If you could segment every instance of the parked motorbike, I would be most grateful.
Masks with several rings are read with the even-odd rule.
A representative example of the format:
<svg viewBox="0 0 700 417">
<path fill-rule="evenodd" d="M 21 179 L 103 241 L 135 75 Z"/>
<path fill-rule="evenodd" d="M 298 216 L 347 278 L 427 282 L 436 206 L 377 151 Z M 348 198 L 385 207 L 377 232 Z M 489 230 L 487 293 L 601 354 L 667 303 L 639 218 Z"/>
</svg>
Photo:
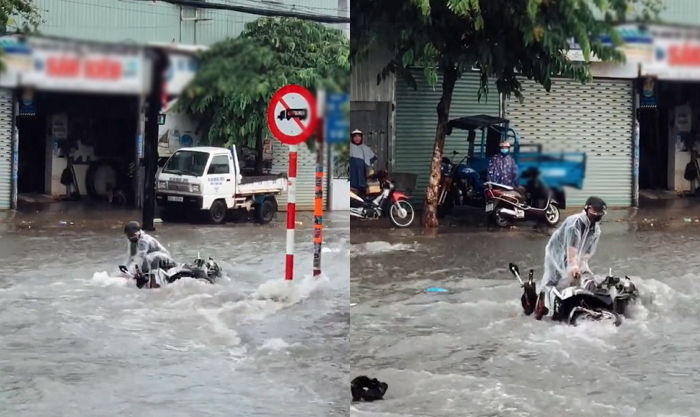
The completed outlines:
<svg viewBox="0 0 700 417">
<path fill-rule="evenodd" d="M 395 226 L 401 228 L 408 227 L 412 224 L 415 217 L 415 211 L 406 194 L 395 189 L 395 185 L 388 175 L 385 171 L 379 171 L 370 179 L 375 179 L 379 181 L 380 187 L 380 193 L 376 195 L 370 195 L 363 198 L 351 191 L 350 194 L 351 204 L 350 213 L 352 217 L 374 220 L 387 216 Z"/>
<path fill-rule="evenodd" d="M 221 270 L 218 264 L 211 258 L 207 261 L 198 257 L 192 264 L 170 265 L 157 268 L 146 273 L 139 270 L 138 266 L 135 267 L 135 271 L 129 271 L 127 267 L 123 265 L 119 266 L 120 271 L 128 278 L 133 279 L 139 289 L 144 287 L 149 288 L 159 288 L 183 278 L 199 279 L 210 283 L 214 283 L 216 279 L 221 278 Z"/>
<path fill-rule="evenodd" d="M 497 226 L 504 227 L 510 227 L 515 221 L 532 219 L 542 221 L 551 226 L 556 225 L 560 219 L 559 203 L 554 197 L 554 192 L 539 179 L 539 172 L 535 167 L 527 170 L 521 175 L 526 181 L 524 187 L 513 187 L 492 182 L 486 182 L 484 191 L 486 202 L 485 211 Z"/>
<path fill-rule="evenodd" d="M 465 155 L 457 164 L 453 164 L 451 160 L 447 157 L 442 157 L 441 170 L 441 178 L 438 191 L 438 217 L 442 217 L 451 213 L 454 207 L 467 205 L 472 206 L 482 206 L 484 202 L 483 183 L 478 172 L 466 164 L 469 155 Z M 453 156 L 459 155 L 458 151 L 452 151 Z"/>
<path fill-rule="evenodd" d="M 592 279 L 583 287 L 572 286 L 560 291 L 555 288 L 552 289 L 551 300 L 547 315 L 553 320 L 567 323 L 574 326 L 584 321 L 606 321 L 611 322 L 618 326 L 622 323 L 622 317 L 629 317 L 629 306 L 639 298 L 638 290 L 629 277 L 622 278 L 613 276 L 611 270 L 607 277 L 602 282 L 597 283 Z M 528 315 L 534 311 L 537 300 L 537 293 L 536 284 L 533 279 L 534 271 L 530 269 L 527 281 L 523 281 L 519 273 L 519 267 L 510 262 L 509 269 L 519 282 L 524 290 L 521 300 L 524 311 Z"/>
</svg>

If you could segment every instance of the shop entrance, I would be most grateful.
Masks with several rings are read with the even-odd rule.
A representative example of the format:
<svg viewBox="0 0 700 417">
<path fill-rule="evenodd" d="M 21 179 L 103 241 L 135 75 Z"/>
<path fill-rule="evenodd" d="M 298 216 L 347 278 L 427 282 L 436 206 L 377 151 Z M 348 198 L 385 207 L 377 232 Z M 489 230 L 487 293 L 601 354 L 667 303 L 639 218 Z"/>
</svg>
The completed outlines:
<svg viewBox="0 0 700 417">
<path fill-rule="evenodd" d="M 664 196 L 672 197 L 679 193 L 689 191 L 697 186 L 697 181 L 693 184 L 684 178 L 685 167 L 696 155 L 695 150 L 700 139 L 700 83 L 661 81 L 656 87 L 656 106 L 640 107 L 637 114 L 640 125 L 640 145 L 639 186 L 642 196 Z"/>
<path fill-rule="evenodd" d="M 19 136 L 19 157 L 18 188 L 20 193 L 41 192 L 55 197 L 60 197 L 93 201 L 103 201 L 122 206 L 132 206 L 136 205 L 137 127 L 139 119 L 139 101 L 137 96 L 55 93 L 36 94 L 37 117 L 18 118 Z"/>
<path fill-rule="evenodd" d="M 44 114 L 38 113 L 36 115 L 30 116 L 18 116 L 16 119 L 19 137 L 18 152 L 18 178 L 17 188 L 19 193 L 36 193 L 43 194 L 46 190 L 46 122 Z"/>
</svg>

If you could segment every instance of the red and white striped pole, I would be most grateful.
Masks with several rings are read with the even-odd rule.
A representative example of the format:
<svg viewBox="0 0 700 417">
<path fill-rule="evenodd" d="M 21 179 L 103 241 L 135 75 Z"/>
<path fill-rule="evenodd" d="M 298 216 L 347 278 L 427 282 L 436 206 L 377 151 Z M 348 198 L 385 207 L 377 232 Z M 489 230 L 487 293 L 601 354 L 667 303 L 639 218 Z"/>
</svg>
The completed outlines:
<svg viewBox="0 0 700 417">
<path fill-rule="evenodd" d="M 297 155 L 298 145 L 289 145 L 289 161 L 288 184 L 288 198 L 287 221 L 286 257 L 286 263 L 285 280 L 293 280 L 294 253 L 295 216 L 296 212 L 296 187 L 297 165 Z"/>
</svg>

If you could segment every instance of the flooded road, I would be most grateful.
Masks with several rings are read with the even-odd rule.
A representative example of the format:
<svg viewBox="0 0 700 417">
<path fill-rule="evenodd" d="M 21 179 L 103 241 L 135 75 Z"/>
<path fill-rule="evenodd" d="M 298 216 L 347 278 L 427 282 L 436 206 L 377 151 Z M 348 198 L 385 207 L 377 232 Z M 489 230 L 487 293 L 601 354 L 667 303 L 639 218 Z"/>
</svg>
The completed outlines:
<svg viewBox="0 0 700 417">
<path fill-rule="evenodd" d="M 352 416 L 534 416 L 560 415 L 583 416 L 695 416 L 700 408 L 700 267 L 700 227 L 694 223 L 666 229 L 641 221 L 637 223 L 605 221 L 598 253 L 591 264 L 595 273 L 604 274 L 612 267 L 614 274 L 635 276 L 644 301 L 618 329 L 592 322 L 575 328 L 546 321 L 538 322 L 521 314 L 519 284 L 506 270 L 509 261 L 519 264 L 521 271 L 533 268 L 539 281 L 548 232 L 525 228 L 512 231 L 445 229 L 436 235 L 424 235 L 421 230 L 353 229 L 351 292 L 351 376 L 368 375 L 390 384 L 384 401 L 352 404 Z M 426 293 L 428 287 L 443 287 L 448 293 Z"/>
<path fill-rule="evenodd" d="M 213 257 L 224 268 L 225 278 L 214 286 L 186 279 L 160 290 L 138 290 L 117 276 L 117 265 L 125 261 L 127 243 L 120 229 L 124 219 L 111 218 L 85 227 L 84 219 L 74 216 L 64 223 L 57 217 L 31 223 L 26 219 L 5 219 L 0 231 L 0 416 L 166 416 L 344 416 L 348 414 L 347 386 L 348 362 L 349 233 L 347 214 L 332 215 L 326 223 L 323 262 L 324 278 L 311 279 L 312 239 L 310 218 L 301 217 L 304 230 L 297 232 L 295 282 L 284 282 L 285 216 L 281 213 L 275 223 L 263 226 L 244 223 L 223 226 L 162 224 L 154 234 L 179 262 L 192 262 L 198 254 Z"/>
</svg>

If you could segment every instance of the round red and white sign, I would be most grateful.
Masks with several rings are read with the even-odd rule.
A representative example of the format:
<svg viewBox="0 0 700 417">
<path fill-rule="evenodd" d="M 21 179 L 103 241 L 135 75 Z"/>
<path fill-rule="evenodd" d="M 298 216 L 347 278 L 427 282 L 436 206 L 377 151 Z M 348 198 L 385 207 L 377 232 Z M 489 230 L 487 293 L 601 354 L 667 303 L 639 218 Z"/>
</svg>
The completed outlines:
<svg viewBox="0 0 700 417">
<path fill-rule="evenodd" d="M 314 132 L 317 122 L 317 112 L 315 99 L 310 91 L 303 87 L 298 85 L 287 85 L 278 90 L 273 96 L 268 106 L 267 118 L 269 127 L 274 136 L 283 143 L 290 145 L 296 145 L 302 143 Z"/>
</svg>

